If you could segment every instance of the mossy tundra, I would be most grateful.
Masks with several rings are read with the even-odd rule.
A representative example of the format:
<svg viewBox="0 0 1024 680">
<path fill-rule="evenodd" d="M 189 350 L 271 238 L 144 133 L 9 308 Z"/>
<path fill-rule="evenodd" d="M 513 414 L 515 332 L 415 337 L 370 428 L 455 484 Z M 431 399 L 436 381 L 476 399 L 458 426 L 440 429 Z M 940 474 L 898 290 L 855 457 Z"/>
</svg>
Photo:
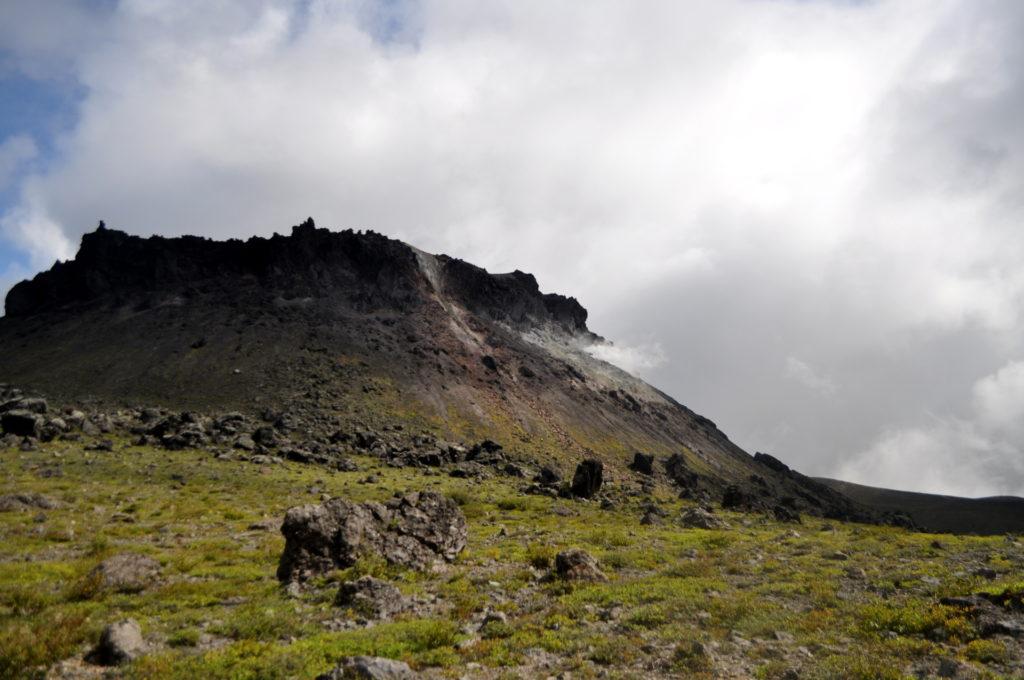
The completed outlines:
<svg viewBox="0 0 1024 680">
<path fill-rule="evenodd" d="M 1011 638 L 982 637 L 962 610 L 938 603 L 943 596 L 1020 589 L 1024 549 L 1016 538 L 927 535 L 889 527 L 834 523 L 806 517 L 802 524 L 780 524 L 761 515 L 720 512 L 733 528 L 718 530 L 683 529 L 674 519 L 685 505 L 666 488 L 654 494 L 667 515 L 660 524 L 641 525 L 639 500 L 603 507 L 593 502 L 523 495 L 510 479 L 460 480 L 427 470 L 386 468 L 375 458 L 356 457 L 360 470 L 342 473 L 292 462 L 265 466 L 216 458 L 203 450 L 168 451 L 116 442 L 113 452 L 89 451 L 79 442 L 52 442 L 32 451 L 0 450 L 0 477 L 5 492 L 39 492 L 61 501 L 60 509 L 0 513 L 0 678 L 87 677 L 100 673 L 81 660 L 106 623 L 130 617 L 139 621 L 151 651 L 115 673 L 127 678 L 308 678 L 327 671 L 342 657 L 363 654 L 401 659 L 429 677 L 609 677 L 902 678 L 952 669 L 962 677 L 1021 677 L 1021 646 Z M 274 577 L 284 540 L 272 524 L 292 505 L 317 502 L 326 495 L 359 501 L 387 499 L 396 492 L 431 488 L 448 494 L 460 504 L 469 524 L 469 545 L 460 558 L 441 573 L 416 573 L 369 559 L 327 577 L 301 593 L 289 593 Z M 339 582 L 364 573 L 386 577 L 418 604 L 388 622 L 369 623 L 333 603 Z M 129 551 L 158 559 L 162 576 L 139 593 L 108 593 L 89 574 L 104 557 Z M 567 547 L 582 547 L 598 559 L 609 581 L 576 585 L 548 577 L 555 553 Z"/>
</svg>

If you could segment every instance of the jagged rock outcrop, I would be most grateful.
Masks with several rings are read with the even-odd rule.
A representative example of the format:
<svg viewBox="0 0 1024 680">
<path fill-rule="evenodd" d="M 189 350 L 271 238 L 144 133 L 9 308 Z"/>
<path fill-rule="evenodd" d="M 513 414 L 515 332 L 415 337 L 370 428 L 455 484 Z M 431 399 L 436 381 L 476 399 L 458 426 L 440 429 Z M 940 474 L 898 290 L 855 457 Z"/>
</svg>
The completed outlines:
<svg viewBox="0 0 1024 680">
<path fill-rule="evenodd" d="M 316 228 L 312 218 L 292 229 L 291 235 L 220 242 L 193 236 L 170 238 L 156 236 L 144 239 L 103 227 L 84 235 L 76 259 L 58 263 L 49 271 L 14 286 L 6 297 L 6 314 L 11 317 L 25 317 L 61 308 L 94 304 L 129 305 L 141 309 L 168 304 L 182 304 L 193 298 L 215 295 L 228 304 L 250 295 L 286 303 L 342 294 L 355 308 L 367 311 L 382 309 L 407 310 L 423 302 L 419 290 L 422 278 L 417 252 L 406 244 L 374 232 L 336 231 Z M 587 311 L 572 297 L 541 293 L 535 277 L 520 271 L 496 276 L 461 260 L 439 256 L 442 288 L 472 311 L 515 324 L 555 323 L 571 332 L 586 332 Z M 202 337 L 193 342 L 193 350 L 206 346 L 207 339 Z"/>
<path fill-rule="evenodd" d="M 587 312 L 576 299 L 556 294 L 541 294 L 535 276 L 517 270 L 511 273 L 495 276 L 481 268 L 457 259 L 441 257 L 445 278 L 445 288 L 471 311 L 485 314 L 496 320 L 507 321 L 516 325 L 533 325 L 539 322 L 552 321 L 571 333 L 587 332 L 586 322 Z"/>
</svg>

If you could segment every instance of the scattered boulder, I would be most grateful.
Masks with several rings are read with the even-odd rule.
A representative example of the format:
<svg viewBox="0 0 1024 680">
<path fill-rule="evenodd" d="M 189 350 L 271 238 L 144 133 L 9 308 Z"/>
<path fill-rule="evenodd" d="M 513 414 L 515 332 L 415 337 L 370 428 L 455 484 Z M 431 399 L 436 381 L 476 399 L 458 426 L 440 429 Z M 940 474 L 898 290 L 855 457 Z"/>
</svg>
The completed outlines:
<svg viewBox="0 0 1024 680">
<path fill-rule="evenodd" d="M 107 625 L 102 632 L 98 644 L 87 657 L 90 662 L 107 666 L 120 665 L 136 659 L 144 653 L 146 648 L 139 624 L 133 618 Z"/>
<path fill-rule="evenodd" d="M 712 530 L 715 529 L 729 529 L 728 523 L 717 517 L 706 509 L 699 507 L 692 507 L 683 511 L 680 516 L 680 523 L 683 527 L 690 528 L 696 528 Z"/>
<path fill-rule="evenodd" d="M 276 447 L 279 441 L 278 435 L 273 427 L 265 426 L 259 428 L 252 433 L 251 438 L 255 443 L 263 447 L 272 448 Z"/>
<path fill-rule="evenodd" d="M 748 507 L 750 504 L 750 498 L 736 485 L 730 485 L 724 491 L 721 503 L 723 509 L 736 509 Z"/>
<path fill-rule="evenodd" d="M 524 467 L 515 463 L 507 463 L 501 470 L 505 475 L 522 479 L 527 477 L 527 472 Z"/>
<path fill-rule="evenodd" d="M 175 450 L 192 449 L 201 447 L 207 443 L 207 438 L 202 429 L 195 425 L 190 425 L 183 428 L 177 432 L 165 435 L 161 439 L 161 443 L 166 449 Z"/>
<path fill-rule="evenodd" d="M 562 579 L 577 581 L 607 581 L 607 576 L 602 572 L 596 559 L 584 550 L 578 549 L 571 549 L 557 554 L 555 560 L 555 574 Z"/>
<path fill-rule="evenodd" d="M 844 573 L 847 578 L 855 580 L 865 580 L 867 577 L 867 572 L 863 568 L 854 566 L 849 566 L 844 569 Z"/>
<path fill-rule="evenodd" d="M 10 434 L 22 437 L 38 437 L 44 422 L 43 417 L 31 411 L 18 409 L 5 412 L 0 416 L 0 426 L 5 434 Z"/>
<path fill-rule="evenodd" d="M 560 474 L 552 468 L 548 467 L 542 467 L 532 481 L 543 486 L 556 486 L 561 483 L 562 479 Z"/>
<path fill-rule="evenodd" d="M 5 511 L 23 511 L 33 509 L 55 509 L 61 507 L 61 503 L 54 499 L 39 493 L 29 492 L 19 493 L 7 494 L 0 496 L 0 512 Z"/>
<path fill-rule="evenodd" d="M 361 614 L 370 618 L 388 618 L 397 613 L 406 607 L 406 602 L 398 588 L 388 582 L 369 576 L 364 576 L 356 580 L 343 583 L 338 593 L 336 600 L 337 605 L 351 608 Z"/>
<path fill-rule="evenodd" d="M 647 475 L 649 476 L 654 474 L 654 456 L 652 455 L 636 452 L 632 462 L 629 466 L 630 469 L 640 474 Z"/>
<path fill-rule="evenodd" d="M 994 595 L 987 593 L 978 593 L 973 595 L 941 598 L 940 604 L 961 609 L 972 622 L 979 635 L 984 638 L 1003 635 L 1020 639 L 1024 638 L 1024 617 L 1021 613 L 1021 600 L 1003 595 Z"/>
<path fill-rule="evenodd" d="M 332 670 L 317 677 L 316 680 L 409 680 L 417 676 L 406 663 L 381 657 L 358 656 L 345 658 Z"/>
<path fill-rule="evenodd" d="M 946 657 L 939 659 L 937 671 L 938 678 L 956 678 L 961 676 L 961 664 L 954 659 Z"/>
<path fill-rule="evenodd" d="M 465 518 L 455 501 L 435 492 L 425 491 L 406 495 L 383 504 L 373 502 L 357 504 L 334 498 L 322 504 L 293 507 L 287 512 L 281 530 L 287 542 L 276 574 L 281 581 L 304 580 L 313 575 L 351 566 L 361 554 L 372 554 L 385 558 L 388 562 L 423 570 L 436 566 L 442 561 L 452 561 L 465 546 L 468 537 Z"/>
<path fill-rule="evenodd" d="M 599 461 L 595 459 L 586 459 L 577 466 L 573 479 L 571 487 L 571 491 L 574 496 L 585 498 L 591 498 L 596 495 L 602 485 L 603 471 L 603 464 Z"/>
<path fill-rule="evenodd" d="M 496 462 L 504 460 L 503 446 L 489 439 L 485 439 L 471 447 L 464 455 L 467 460 Z"/>
<path fill-rule="evenodd" d="M 800 515 L 796 510 L 786 505 L 778 504 L 773 507 L 772 511 L 774 516 L 777 521 L 791 523 L 801 523 Z"/>
<path fill-rule="evenodd" d="M 509 624 L 509 617 L 507 613 L 499 610 L 494 610 L 486 613 L 481 624 L 481 628 L 492 623 L 505 624 Z"/>
<path fill-rule="evenodd" d="M 278 531 L 281 527 L 281 520 L 267 518 L 249 524 L 247 528 L 248 531 Z"/>
<path fill-rule="evenodd" d="M 661 514 L 653 510 L 648 509 L 644 513 L 640 521 L 640 525 L 657 525 L 662 523 Z"/>
<path fill-rule="evenodd" d="M 990 567 L 982 566 L 973 570 L 972 574 L 987 580 L 995 580 L 999 575 L 997 571 Z"/>
<path fill-rule="evenodd" d="M 672 455 L 664 461 L 665 472 L 668 476 L 675 484 L 686 489 L 696 486 L 699 476 L 689 468 L 683 455 L 677 453 Z"/>
<path fill-rule="evenodd" d="M 133 553 L 121 553 L 106 559 L 90 572 L 89 577 L 96 580 L 98 585 L 102 588 L 127 593 L 140 592 L 150 585 L 158 578 L 161 568 L 159 562 L 152 558 L 144 555 Z"/>
<path fill-rule="evenodd" d="M 45 399 L 39 398 L 18 397 L 0 404 L 0 413 L 18 410 L 26 411 L 38 414 L 45 414 L 48 410 L 48 404 Z"/>
</svg>

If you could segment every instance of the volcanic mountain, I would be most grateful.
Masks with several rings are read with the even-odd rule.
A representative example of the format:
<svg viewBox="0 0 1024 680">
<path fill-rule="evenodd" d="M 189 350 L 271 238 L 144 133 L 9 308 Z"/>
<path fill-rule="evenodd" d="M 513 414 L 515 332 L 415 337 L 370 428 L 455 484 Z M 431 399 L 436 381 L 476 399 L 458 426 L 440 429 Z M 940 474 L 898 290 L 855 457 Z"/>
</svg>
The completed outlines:
<svg viewBox="0 0 1024 680">
<path fill-rule="evenodd" d="M 77 257 L 14 287 L 6 298 L 6 315 L 0 321 L 0 379 L 56 399 L 111 406 L 150 405 L 207 411 L 285 411 L 307 431 L 325 436 L 340 427 L 391 428 L 465 441 L 489 439 L 536 463 L 566 468 L 584 457 L 602 460 L 610 477 L 636 477 L 626 466 L 645 468 L 690 494 L 731 495 L 735 505 L 872 521 L 883 515 L 763 454 L 751 458 L 709 420 L 644 382 L 595 357 L 587 350 L 604 341 L 587 327 L 587 312 L 575 298 L 541 292 L 534 276 L 518 271 L 496 275 L 458 259 L 427 253 L 377 233 L 320 229 L 309 219 L 286 235 L 221 242 L 196 237 L 142 238 L 103 227 L 84 236 Z"/>
</svg>

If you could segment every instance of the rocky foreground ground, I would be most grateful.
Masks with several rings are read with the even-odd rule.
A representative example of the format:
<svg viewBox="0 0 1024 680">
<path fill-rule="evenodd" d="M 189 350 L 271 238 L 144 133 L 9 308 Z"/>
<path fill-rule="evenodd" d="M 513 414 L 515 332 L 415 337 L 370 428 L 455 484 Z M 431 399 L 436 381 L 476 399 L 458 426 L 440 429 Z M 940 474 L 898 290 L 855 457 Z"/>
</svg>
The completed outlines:
<svg viewBox="0 0 1024 680">
<path fill-rule="evenodd" d="M 923 534 L 900 528 L 840 522 L 747 503 L 728 491 L 715 498 L 681 489 L 671 461 L 638 455 L 626 473 L 584 460 L 569 470 L 546 468 L 508 454 L 495 442 L 451 443 L 396 427 L 374 431 L 328 432 L 305 442 L 280 418 L 254 419 L 238 414 L 208 416 L 144 409 L 106 413 L 51 409 L 45 403 L 18 395 L 1 407 L 0 490 L 0 677 L 260 678 L 453 677 L 995 678 L 1024 676 L 1024 548 L 1018 536 L 979 537 Z"/>
</svg>

